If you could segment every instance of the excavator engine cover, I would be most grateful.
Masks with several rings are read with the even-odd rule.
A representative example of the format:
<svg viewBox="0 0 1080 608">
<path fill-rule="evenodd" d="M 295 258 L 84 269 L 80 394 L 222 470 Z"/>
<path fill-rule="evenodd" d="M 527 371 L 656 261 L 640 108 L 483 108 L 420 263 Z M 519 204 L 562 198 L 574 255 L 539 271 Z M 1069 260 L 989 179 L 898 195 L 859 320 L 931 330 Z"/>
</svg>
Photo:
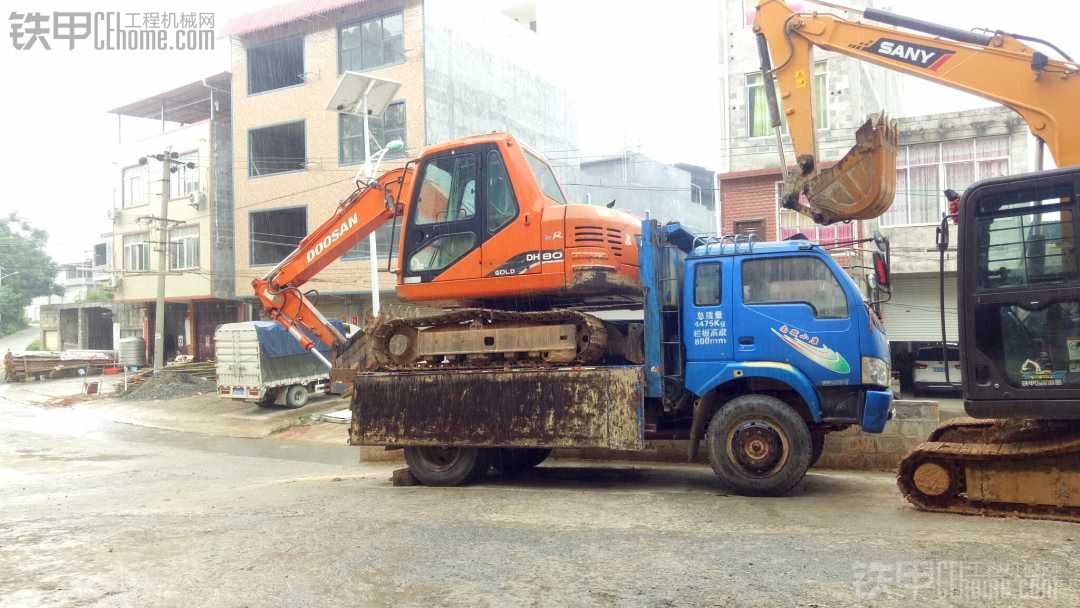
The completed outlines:
<svg viewBox="0 0 1080 608">
<path fill-rule="evenodd" d="M 882 115 L 870 118 L 856 131 L 856 144 L 843 158 L 832 167 L 821 170 L 817 176 L 810 179 L 797 178 L 785 201 L 787 206 L 794 207 L 808 203 L 809 210 L 801 209 L 820 224 L 829 224 L 839 221 L 876 218 L 885 213 L 892 204 L 896 185 L 896 163 L 898 135 L 896 123 Z M 799 193 L 806 194 L 806 203 L 800 203 Z"/>
</svg>

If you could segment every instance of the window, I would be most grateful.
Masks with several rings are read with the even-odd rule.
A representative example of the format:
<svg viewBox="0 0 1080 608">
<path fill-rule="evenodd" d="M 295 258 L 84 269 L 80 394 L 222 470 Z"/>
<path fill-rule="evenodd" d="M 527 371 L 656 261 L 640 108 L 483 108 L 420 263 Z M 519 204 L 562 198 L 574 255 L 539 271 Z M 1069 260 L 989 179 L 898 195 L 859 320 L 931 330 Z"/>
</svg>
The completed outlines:
<svg viewBox="0 0 1080 608">
<path fill-rule="evenodd" d="M 1073 225 L 1075 204 L 1070 186 L 1059 186 L 1047 189 L 1031 189 L 980 200 L 976 227 L 978 252 L 977 279 L 979 288 L 998 288 L 1077 279 L 1076 245 Z"/>
<path fill-rule="evenodd" d="M 423 272 L 434 271 L 443 269 L 472 250 L 476 240 L 475 234 L 470 232 L 447 235 L 436 239 L 415 252 L 410 258 L 408 267 L 411 272 Z"/>
<path fill-rule="evenodd" d="M 770 123 L 767 99 L 760 71 L 746 75 L 748 124 L 748 137 L 760 137 L 772 135 L 773 131 Z M 815 125 L 817 129 L 828 129 L 828 83 L 826 67 L 826 62 L 817 62 L 814 67 L 813 96 L 814 94 Z M 788 128 L 781 106 L 782 129 L 785 134 Z M 777 97 L 782 106 L 778 93 Z"/>
<path fill-rule="evenodd" d="M 383 146 L 396 139 L 406 143 L 405 102 L 396 102 L 388 106 L 382 116 L 369 116 L 369 127 L 373 140 L 372 147 L 373 151 L 378 150 L 376 143 Z M 343 165 L 364 162 L 363 117 L 341 113 L 339 117 L 339 163 Z M 405 157 L 405 149 L 398 152 L 389 153 L 385 158 Z"/>
<path fill-rule="evenodd" d="M 96 268 L 106 267 L 108 264 L 109 253 L 108 243 L 98 243 L 94 245 L 93 254 L 93 266 Z"/>
<path fill-rule="evenodd" d="M 1008 136 L 998 136 L 902 146 L 897 151 L 897 185 L 893 204 L 881 220 L 881 226 L 936 224 L 945 210 L 944 189 L 949 188 L 963 193 L 974 181 L 1008 174 Z"/>
<path fill-rule="evenodd" d="M 846 318 L 848 313 L 846 296 L 840 284 L 829 268 L 821 259 L 807 256 L 790 256 L 757 259 L 744 261 L 742 266 L 743 302 L 751 305 L 805 303 L 811 306 L 816 318 Z"/>
<path fill-rule="evenodd" d="M 782 206 L 783 182 L 776 182 L 775 186 L 778 214 L 780 239 L 787 239 L 797 234 L 801 234 L 810 240 L 826 246 L 847 246 L 852 244 L 855 232 L 855 223 L 837 223 L 827 226 L 819 225 L 810 218 L 805 215 Z"/>
<path fill-rule="evenodd" d="M 169 235 L 169 270 L 195 269 L 199 268 L 199 225 L 171 229 Z"/>
<path fill-rule="evenodd" d="M 249 244 L 250 265 L 276 264 L 293 252 L 307 233 L 305 207 L 298 208 L 278 209 L 269 211 L 251 212 L 249 218 L 250 225 Z"/>
<path fill-rule="evenodd" d="M 515 195 L 501 155 L 498 150 L 489 150 L 486 158 L 485 175 L 487 191 L 486 224 L 488 233 L 493 234 L 508 224 L 517 216 L 518 207 Z"/>
<path fill-rule="evenodd" d="M 403 13 L 397 12 L 344 26 L 339 29 L 339 71 L 365 71 L 379 66 L 404 62 L 403 25 Z"/>
<path fill-rule="evenodd" d="M 149 190 L 148 169 L 147 165 L 137 165 L 124 169 L 122 174 L 123 188 L 123 193 L 122 208 L 130 208 L 148 204 Z"/>
<path fill-rule="evenodd" d="M 549 165 L 543 160 L 526 150 L 523 150 L 524 154 L 533 174 L 539 185 L 543 193 L 549 198 L 558 203 L 566 204 L 566 200 L 557 179 Z"/>
<path fill-rule="evenodd" d="M 198 193 L 199 187 L 199 174 L 201 169 L 198 160 L 199 156 L 197 150 L 180 155 L 178 159 L 180 164 L 175 165 L 177 171 L 171 175 L 170 183 L 171 193 L 171 198 L 175 199 Z M 189 162 L 194 163 L 195 167 L 191 170 L 186 166 Z"/>
<path fill-rule="evenodd" d="M 124 262 L 124 271 L 149 271 L 149 246 L 147 233 L 126 235 L 123 238 Z"/>
<path fill-rule="evenodd" d="M 304 83 L 303 38 L 299 37 L 279 41 L 264 45 L 246 49 L 247 64 L 248 90 L 249 95 Z"/>
<path fill-rule="evenodd" d="M 754 219 L 752 220 L 739 220 L 734 222 L 734 231 L 736 235 L 744 235 L 751 236 L 755 240 L 764 240 L 766 237 L 766 229 L 765 220 L 761 219 Z"/>
<path fill-rule="evenodd" d="M 461 154 L 437 158 L 425 164 L 413 222 L 418 225 L 433 224 L 465 220 L 474 217 L 477 185 L 477 162 L 475 154 Z"/>
<path fill-rule="evenodd" d="M 722 300 L 721 267 L 720 263 L 700 263 L 695 267 L 694 304 L 698 306 L 715 306 L 720 304 Z"/>
<path fill-rule="evenodd" d="M 304 169 L 306 164 L 305 125 L 302 121 L 249 130 L 249 176 L 254 177 Z"/>
<path fill-rule="evenodd" d="M 377 256 L 381 259 L 392 258 L 396 256 L 397 241 L 401 234 L 402 228 L 399 224 L 395 230 L 392 225 L 388 224 L 378 228 L 375 232 L 376 240 Z M 370 247 L 368 238 L 364 238 L 353 247 L 343 254 L 342 259 L 348 261 L 370 259 Z M 391 240 L 391 232 L 393 232 L 393 240 Z"/>
</svg>

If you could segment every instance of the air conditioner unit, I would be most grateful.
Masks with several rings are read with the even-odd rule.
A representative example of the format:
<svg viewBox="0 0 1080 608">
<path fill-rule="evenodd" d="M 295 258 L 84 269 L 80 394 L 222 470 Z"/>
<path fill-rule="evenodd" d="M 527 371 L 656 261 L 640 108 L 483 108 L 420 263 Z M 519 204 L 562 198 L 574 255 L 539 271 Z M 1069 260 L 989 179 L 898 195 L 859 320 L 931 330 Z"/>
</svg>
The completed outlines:
<svg viewBox="0 0 1080 608">
<path fill-rule="evenodd" d="M 189 204 L 192 208 L 197 210 L 205 206 L 208 196 L 206 191 L 200 190 L 201 191 L 189 193 Z"/>
<path fill-rule="evenodd" d="M 109 278 L 108 284 L 111 289 L 117 289 L 121 286 L 122 280 L 120 274 L 112 274 Z"/>
</svg>

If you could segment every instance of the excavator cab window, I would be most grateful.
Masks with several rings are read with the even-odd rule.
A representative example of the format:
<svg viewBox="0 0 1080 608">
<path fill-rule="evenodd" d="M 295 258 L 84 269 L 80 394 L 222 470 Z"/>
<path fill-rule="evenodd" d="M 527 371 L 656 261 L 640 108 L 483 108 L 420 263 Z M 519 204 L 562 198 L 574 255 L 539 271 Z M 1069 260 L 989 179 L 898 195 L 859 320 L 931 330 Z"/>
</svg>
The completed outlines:
<svg viewBox="0 0 1080 608">
<path fill-rule="evenodd" d="M 511 222 L 518 215 L 518 204 L 502 157 L 498 150 L 492 149 L 486 153 L 485 162 L 485 184 L 487 189 L 486 222 L 486 229 L 488 234 L 493 234 Z"/>
<path fill-rule="evenodd" d="M 527 150 L 524 150 L 524 155 L 536 180 L 545 196 L 554 201 L 561 204 L 566 204 L 566 199 L 563 193 L 560 185 L 551 168 L 546 162 Z"/>
<path fill-rule="evenodd" d="M 459 154 L 434 159 L 425 166 L 417 203 L 417 211 L 414 218 L 415 225 L 424 225 L 458 221 L 470 219 L 475 215 L 478 172 L 475 154 Z"/>
</svg>

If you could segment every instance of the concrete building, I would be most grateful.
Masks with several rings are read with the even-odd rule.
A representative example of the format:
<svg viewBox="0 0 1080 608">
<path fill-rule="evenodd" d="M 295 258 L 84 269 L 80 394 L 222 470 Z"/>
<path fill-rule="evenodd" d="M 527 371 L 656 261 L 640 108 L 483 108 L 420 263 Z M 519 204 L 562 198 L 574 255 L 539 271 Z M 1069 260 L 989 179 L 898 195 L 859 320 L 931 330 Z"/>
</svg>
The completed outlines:
<svg viewBox="0 0 1080 608">
<path fill-rule="evenodd" d="M 115 156 L 117 169 L 111 232 L 106 238 L 104 255 L 95 247 L 95 266 L 100 262 L 111 269 L 114 301 L 115 338 L 142 337 L 147 348 L 147 361 L 152 359 L 159 248 L 167 247 L 165 354 L 168 360 L 181 353 L 200 360 L 214 357 L 213 332 L 219 324 L 238 319 L 233 251 L 233 166 L 231 102 L 231 74 L 223 72 L 111 110 L 118 117 L 119 143 Z M 159 242 L 160 197 L 163 185 L 160 162 L 152 158 L 141 164 L 138 159 L 170 150 L 185 164 L 170 175 L 167 243 Z"/>
<path fill-rule="evenodd" d="M 59 264 L 55 284 L 62 288 L 62 293 L 36 297 L 26 309 L 27 319 L 33 324 L 38 324 L 40 332 L 39 342 L 44 350 L 83 349 L 113 349 L 113 318 L 109 275 L 104 267 L 96 266 L 91 258 L 86 260 Z"/>
<path fill-rule="evenodd" d="M 246 286 L 253 277 L 262 276 L 296 247 L 303 236 L 323 222 L 354 188 L 352 178 L 364 162 L 362 121 L 356 117 L 325 110 L 342 70 L 353 70 L 401 82 L 399 92 L 383 116 L 371 117 L 373 137 L 379 145 L 400 137 L 408 150 L 384 163 L 383 169 L 396 167 L 431 143 L 496 130 L 507 131 L 540 152 L 571 149 L 577 144 L 574 112 L 565 89 L 535 33 L 501 13 L 450 0 L 339 0 L 319 3 L 295 2 L 245 16 L 230 24 L 228 32 L 233 41 L 234 139 L 237 143 L 235 227 L 235 268 L 239 295 L 247 298 Z M 365 240 L 308 284 L 320 292 L 319 307 L 326 315 L 357 323 L 370 308 L 369 249 Z M 394 298 L 395 275 L 383 271 L 378 282 L 385 312 L 408 315 L 413 309 Z M 394 225 L 378 230 L 379 266 L 385 270 L 397 262 L 385 259 L 395 245 L 390 238 Z"/>
<path fill-rule="evenodd" d="M 943 190 L 952 189 L 962 193 L 974 181 L 996 176 L 1030 171 L 1032 148 L 1028 128 L 1019 115 L 1004 106 L 900 119 L 900 149 L 897 161 L 897 192 L 892 206 L 886 214 L 867 224 L 869 230 L 879 232 L 890 239 L 894 295 L 882 308 L 895 361 L 906 362 L 918 348 L 941 339 L 938 271 L 939 257 L 934 234 L 947 205 Z M 946 330 L 949 341 L 958 341 L 956 302 L 956 231 L 954 227 L 945 265 Z"/>
<path fill-rule="evenodd" d="M 597 205 L 614 203 L 614 207 L 642 218 L 648 215 L 663 222 L 679 221 L 698 234 L 715 233 L 712 178 L 713 173 L 703 168 L 689 165 L 677 166 L 665 164 L 640 153 L 628 152 L 619 156 L 581 161 L 557 166 L 569 200 Z"/>
</svg>

